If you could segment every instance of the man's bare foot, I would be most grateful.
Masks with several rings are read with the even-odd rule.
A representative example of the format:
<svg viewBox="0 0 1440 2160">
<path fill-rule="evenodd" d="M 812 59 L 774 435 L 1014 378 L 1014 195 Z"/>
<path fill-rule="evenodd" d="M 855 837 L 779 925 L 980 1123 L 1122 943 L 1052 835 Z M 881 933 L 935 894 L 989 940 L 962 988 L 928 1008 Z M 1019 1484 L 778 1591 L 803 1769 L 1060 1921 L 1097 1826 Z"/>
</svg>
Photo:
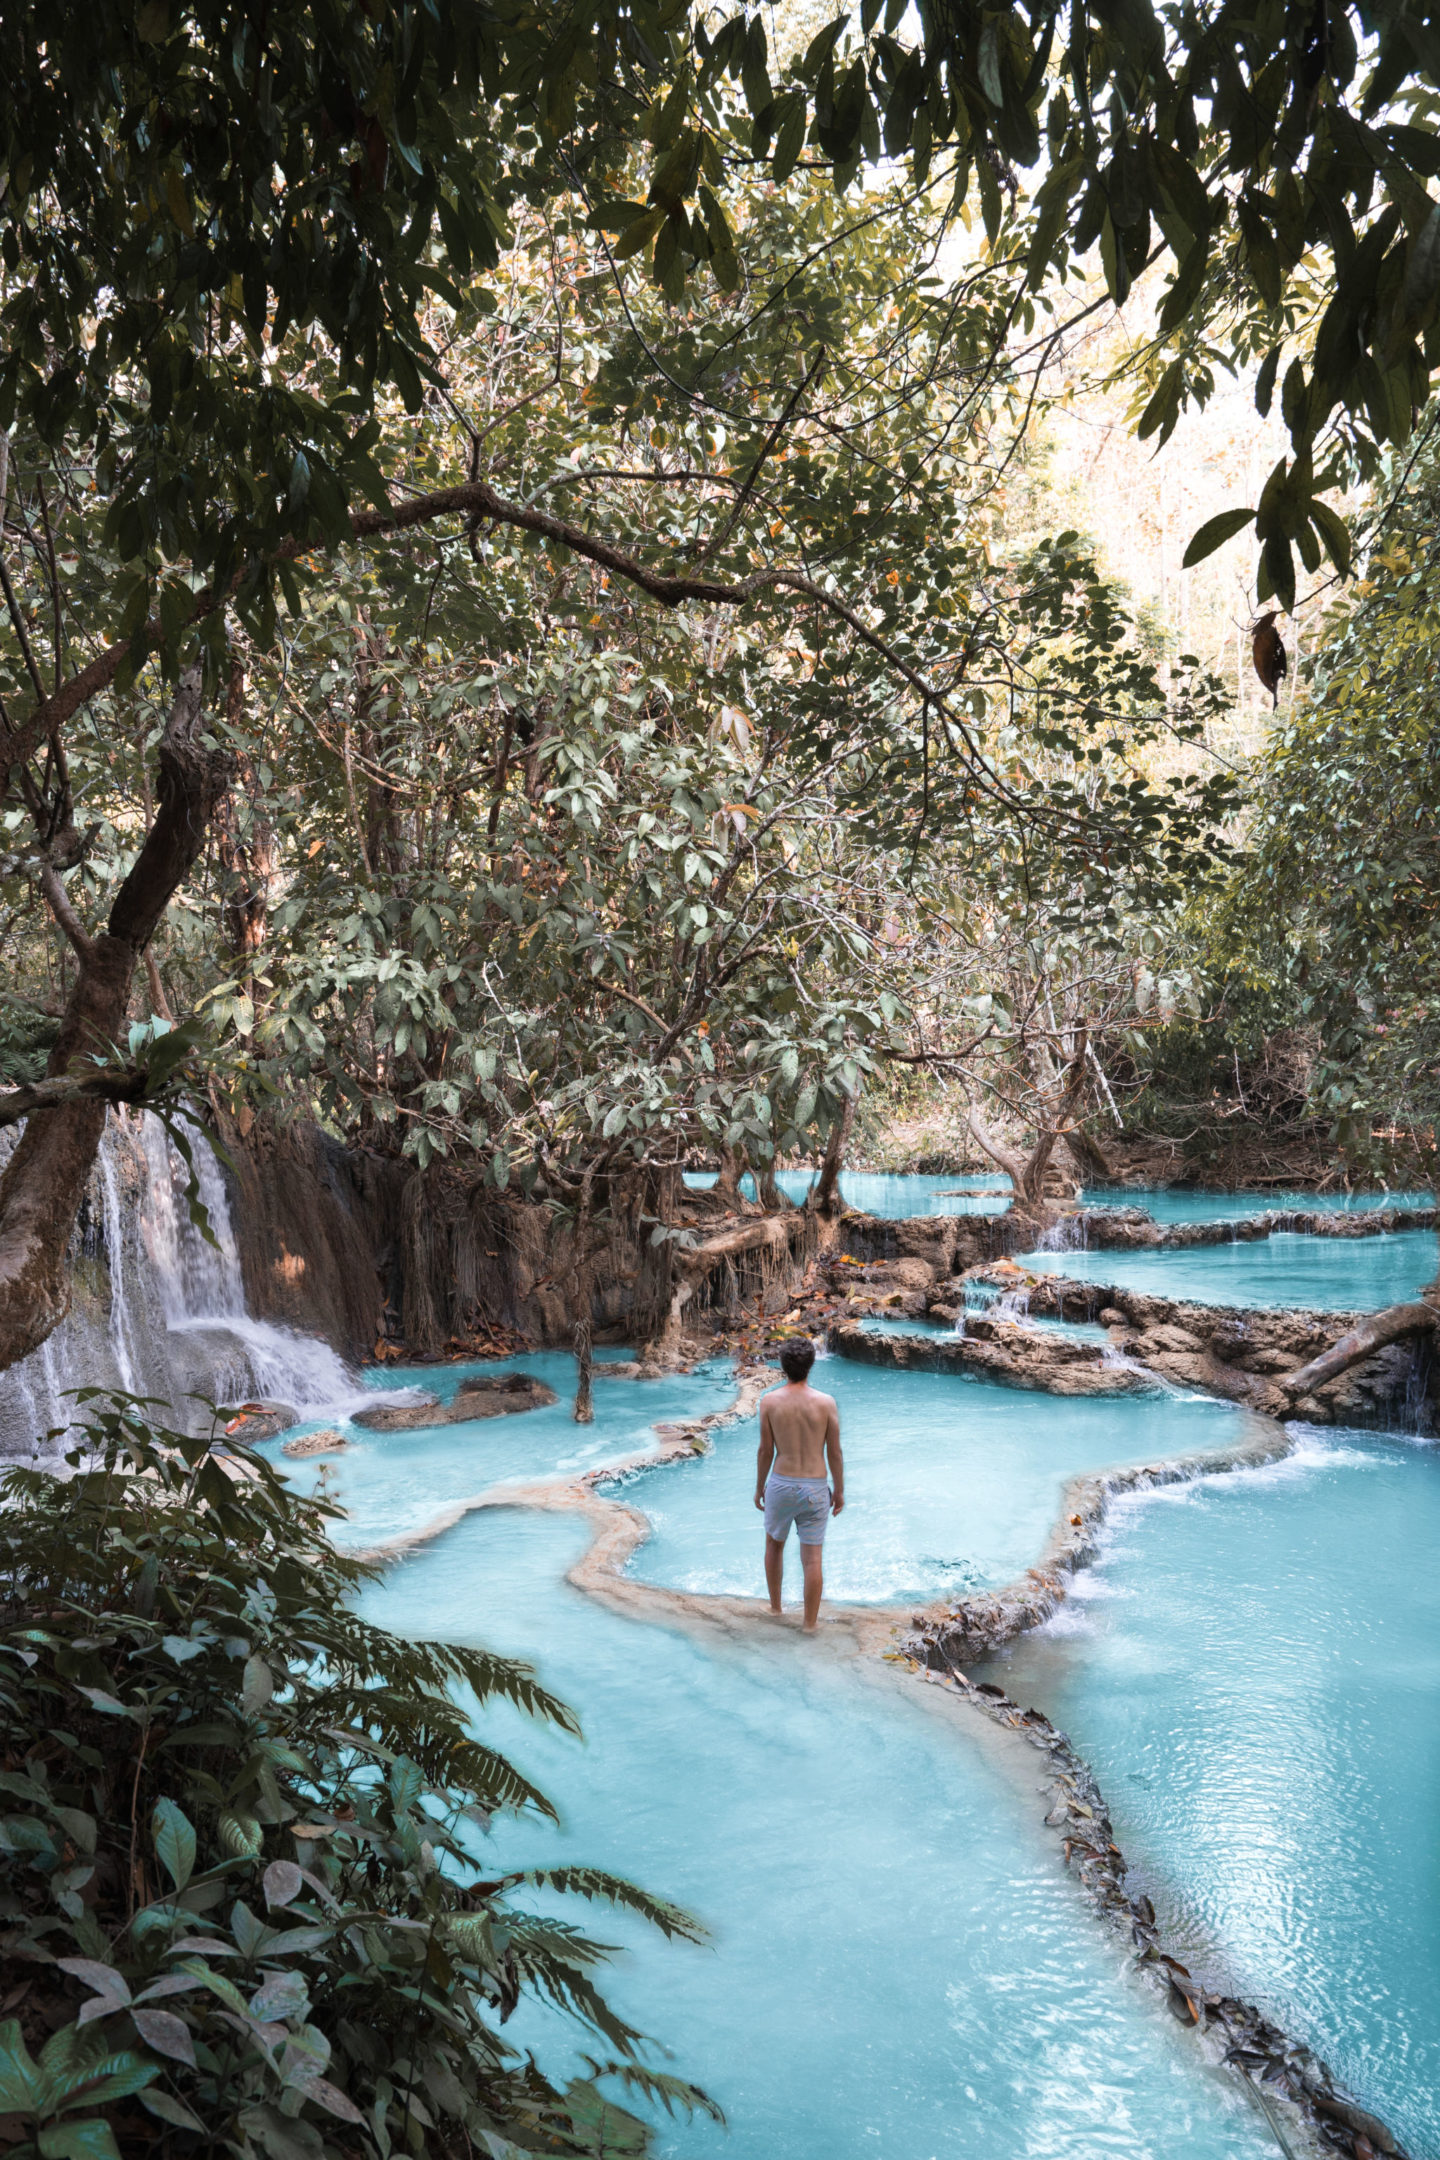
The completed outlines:
<svg viewBox="0 0 1440 2160">
<path fill-rule="evenodd" d="M 802 1632 L 811 1635 L 816 1635 L 819 1631 L 818 1622 L 802 1625 Z"/>
</svg>

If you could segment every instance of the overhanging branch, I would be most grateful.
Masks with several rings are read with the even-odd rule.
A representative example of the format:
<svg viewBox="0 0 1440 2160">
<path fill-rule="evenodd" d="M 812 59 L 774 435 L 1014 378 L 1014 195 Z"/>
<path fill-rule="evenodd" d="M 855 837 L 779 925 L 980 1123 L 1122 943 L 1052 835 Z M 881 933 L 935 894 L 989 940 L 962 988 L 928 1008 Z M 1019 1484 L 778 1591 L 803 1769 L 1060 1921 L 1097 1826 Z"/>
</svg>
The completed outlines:
<svg viewBox="0 0 1440 2160">
<path fill-rule="evenodd" d="M 79 1100 L 100 1101 L 109 1104 L 134 1104 L 145 1100 L 151 1077 L 144 1067 L 125 1067 L 108 1070 L 49 1078 L 0 1093 L 0 1129 L 14 1125 L 36 1112 Z"/>
<path fill-rule="evenodd" d="M 768 593 L 787 590 L 808 598 L 851 632 L 937 710 L 955 732 L 963 758 L 981 789 L 1010 808 L 1034 816 L 1042 813 L 1007 788 L 988 764 L 970 726 L 951 707 L 943 689 L 912 665 L 845 600 L 798 569 L 776 565 L 735 581 L 655 570 L 609 541 L 531 504 L 515 503 L 479 480 L 421 494 L 384 508 L 351 513 L 351 538 L 376 538 L 424 527 L 446 517 L 485 519 L 531 533 L 573 552 L 670 609 L 688 603 L 719 608 L 741 608 Z M 10 770 L 25 760 L 88 700 L 108 688 L 132 649 L 144 650 L 161 639 L 160 619 L 151 617 L 140 640 L 118 640 L 47 698 L 40 699 L 24 722 L 0 739 L 0 788 L 7 784 Z M 197 595 L 187 620 L 191 626 L 215 611 L 221 597 L 209 589 Z M 294 539 L 277 552 L 277 561 L 313 552 L 314 542 Z M 1074 815 L 1050 807 L 1043 814 L 1076 825 Z"/>
</svg>

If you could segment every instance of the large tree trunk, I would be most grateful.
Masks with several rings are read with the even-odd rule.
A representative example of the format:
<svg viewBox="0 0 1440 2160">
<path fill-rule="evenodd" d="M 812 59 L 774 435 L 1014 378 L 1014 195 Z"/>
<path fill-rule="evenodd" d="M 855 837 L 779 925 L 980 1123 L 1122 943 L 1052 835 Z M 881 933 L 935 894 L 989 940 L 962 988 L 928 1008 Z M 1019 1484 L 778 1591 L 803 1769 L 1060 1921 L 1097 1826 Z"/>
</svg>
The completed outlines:
<svg viewBox="0 0 1440 2160">
<path fill-rule="evenodd" d="M 198 667 L 183 675 L 160 745 L 156 816 L 135 863 L 117 894 L 105 933 L 83 943 L 77 976 L 46 1071 L 56 1078 L 111 1054 L 123 1035 L 134 969 L 175 892 L 200 855 L 209 818 L 228 778 L 229 758 L 204 743 Z M 104 1128 L 105 1103 L 84 1098 L 32 1114 L 0 1183 L 0 1371 L 38 1349 L 69 1311 L 70 1287 L 64 1261 L 69 1237 Z"/>
<path fill-rule="evenodd" d="M 760 1205 L 768 1212 L 777 1212 L 789 1207 L 790 1203 L 777 1182 L 774 1159 L 772 1155 L 763 1159 L 758 1165 L 752 1162 L 752 1174 L 755 1180 L 757 1195 Z"/>
<path fill-rule="evenodd" d="M 840 1211 L 839 1181 L 856 1114 L 857 1096 L 851 1095 L 845 1098 L 840 1115 L 832 1125 L 828 1136 L 819 1178 L 811 1196 L 814 1207 L 823 1216 L 829 1217 Z"/>
<path fill-rule="evenodd" d="M 1063 1134 L 1064 1144 L 1082 1184 L 1107 1184 L 1114 1181 L 1115 1173 L 1113 1167 L 1096 1139 L 1077 1124 Z"/>
<path fill-rule="evenodd" d="M 1028 1165 L 1027 1159 L 1003 1143 L 991 1131 L 977 1110 L 971 1107 L 967 1110 L 967 1122 L 970 1133 L 980 1147 L 1010 1179 L 1016 1201 L 1024 1197 Z"/>
<path fill-rule="evenodd" d="M 742 1165 L 738 1152 L 733 1148 L 722 1146 L 719 1151 L 719 1170 L 713 1191 L 731 1205 L 739 1203 L 739 1179 L 742 1172 Z"/>
</svg>

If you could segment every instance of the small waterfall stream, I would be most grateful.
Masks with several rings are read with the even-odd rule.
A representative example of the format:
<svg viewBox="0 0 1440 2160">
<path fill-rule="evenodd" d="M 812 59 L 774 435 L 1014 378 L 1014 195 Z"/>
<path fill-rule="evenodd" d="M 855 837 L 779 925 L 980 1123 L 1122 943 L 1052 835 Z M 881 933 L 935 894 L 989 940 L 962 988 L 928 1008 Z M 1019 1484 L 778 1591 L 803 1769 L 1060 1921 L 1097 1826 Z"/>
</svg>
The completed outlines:
<svg viewBox="0 0 1440 2160">
<path fill-rule="evenodd" d="M 198 1427 L 210 1422 L 203 1401 L 271 1400 L 292 1406 L 299 1416 L 342 1412 L 365 1396 L 357 1377 L 327 1343 L 248 1314 L 225 1176 L 213 1150 L 197 1127 L 189 1132 L 197 1183 L 215 1242 L 208 1242 L 190 1219 L 186 1198 L 188 1170 L 160 1120 L 148 1111 L 135 1116 L 122 1110 L 109 1115 L 71 1249 L 73 1301 L 71 1314 L 39 1350 L 0 1377 L 0 1456 L 25 1457 L 47 1450 L 47 1434 L 72 1427 L 75 1409 L 70 1390 L 103 1385 L 159 1399 L 172 1423 Z M 2 1164 L 19 1136 L 6 1133 Z"/>
</svg>

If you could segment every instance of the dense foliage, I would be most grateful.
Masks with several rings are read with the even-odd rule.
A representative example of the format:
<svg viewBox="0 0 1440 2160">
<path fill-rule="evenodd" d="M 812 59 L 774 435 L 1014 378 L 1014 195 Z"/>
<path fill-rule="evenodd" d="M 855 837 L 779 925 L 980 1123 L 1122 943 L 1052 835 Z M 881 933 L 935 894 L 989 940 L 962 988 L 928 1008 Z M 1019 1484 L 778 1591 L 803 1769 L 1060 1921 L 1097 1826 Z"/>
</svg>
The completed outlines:
<svg viewBox="0 0 1440 2160">
<path fill-rule="evenodd" d="M 0 2027 L 0 2107 L 13 2160 L 116 2160 L 117 2151 L 295 2160 L 415 2153 L 637 2153 L 642 2127 L 596 2087 L 596 2077 L 672 2107 L 709 2104 L 674 2078 L 645 2068 L 640 2037 L 609 2010 L 594 1981 L 603 1950 L 567 1921 L 526 1910 L 524 1892 L 544 1888 L 631 1909 L 674 1937 L 698 1933 L 684 1913 L 614 1877 L 577 1866 L 496 1876 L 482 1865 L 490 1813 L 550 1804 L 482 1737 L 485 1704 L 499 1698 L 575 1731 L 574 1717 L 523 1665 L 478 1651 L 391 1638 L 354 1609 L 367 1569 L 329 1545 L 326 1505 L 299 1500 L 258 1457 L 149 1427 L 128 1407 L 95 1411 L 86 1457 L 69 1481 L 14 1467 L 5 1473 L 0 1518 L 0 1936 L 7 2020 Z M 559 2089 L 499 2031 L 522 1993 L 535 1990 L 575 2015 L 601 2044 L 591 2077 Z"/>
<path fill-rule="evenodd" d="M 1429 446 L 1390 493 L 1378 517 L 1354 597 L 1337 610 L 1313 662 L 1310 696 L 1277 732 L 1263 766 L 1251 858 L 1219 932 L 1273 1002 L 1311 1030 L 1318 1047 L 1313 1087 L 1316 1104 L 1356 1160 L 1384 1159 L 1386 1139 L 1428 1151 L 1440 1106 L 1436 1080 L 1440 1035 L 1440 862 L 1437 857 L 1440 775 L 1433 652 L 1440 629 L 1440 469 Z"/>
<path fill-rule="evenodd" d="M 1140 918 L 1194 886 L 1229 800 L 1228 782 L 1168 756 L 1201 735 L 1217 690 L 1191 669 L 1164 685 L 1077 535 L 1010 550 L 992 502 L 1024 425 L 1025 377 L 1017 364 L 972 369 L 955 351 L 956 305 L 936 292 L 903 189 L 877 189 L 859 226 L 847 224 L 827 189 L 797 180 L 790 196 L 746 195 L 737 240 L 747 277 L 785 289 L 787 307 L 733 330 L 728 396 L 741 415 L 773 409 L 797 379 L 805 390 L 774 444 L 748 420 L 738 440 L 668 380 L 697 341 L 722 335 L 727 304 L 694 297 L 680 318 L 644 287 L 617 303 L 593 235 L 535 217 L 506 261 L 504 304 L 450 358 L 454 406 L 397 423 L 409 484 L 421 491 L 483 436 L 490 467 L 524 500 L 606 497 L 611 529 L 636 555 L 676 541 L 744 564 L 783 526 L 830 585 L 871 594 L 854 625 L 817 604 L 742 620 L 696 605 L 659 614 L 601 568 L 495 528 L 416 534 L 354 551 L 304 588 L 278 656 L 239 632 L 223 729 L 237 769 L 207 858 L 156 948 L 173 1009 L 199 1011 L 253 1072 L 335 1126 L 430 1157 L 475 1155 L 497 1183 L 583 1162 L 674 1162 L 693 1146 L 740 1149 L 758 1163 L 818 1142 L 865 1075 L 897 1060 L 964 1077 L 963 1045 L 981 1036 L 994 1067 L 1017 945 L 1053 936 L 1113 974 L 1095 1015 L 1140 998 L 1156 939 Z M 71 735 L 70 785 L 91 819 L 71 894 L 87 923 L 122 875 L 162 703 L 138 693 Z M 979 260 L 962 301 L 975 351 L 1004 319 L 1005 280 Z M 41 667 L 73 600 L 44 607 L 45 562 L 21 558 Z M 82 498 L 63 513 L 60 562 L 103 564 L 104 544 Z M 27 916 L 15 921 L 16 983 L 46 999 Z M 38 522 L 48 497 L 16 453 L 15 507 Z M 896 658 L 934 691 L 913 694 Z"/>
<path fill-rule="evenodd" d="M 1258 520 L 1261 595 L 1350 546 L 1326 495 L 1407 436 L 1428 387 L 1440 301 L 1433 25 L 1423 8 L 1054 9 L 866 2 L 793 36 L 793 12 L 590 4 L 329 8 L 163 0 L 56 19 L 23 5 L 2 23 L 0 733 L 17 1076 L 46 1015 L 57 1022 L 46 1075 L 0 1114 L 37 1109 L 0 1189 L 0 1360 L 26 1355 L 64 1312 L 63 1245 L 96 1144 L 100 1095 L 151 1088 L 128 1048 L 132 1024 L 207 1013 L 244 1087 L 429 1158 L 461 1155 L 497 1184 L 539 1173 L 574 1196 L 594 1175 L 724 1146 L 766 1165 L 837 1130 L 863 1079 L 894 1063 L 958 1079 L 975 1109 L 1036 1123 L 1103 1098 L 1102 1043 L 1144 1033 L 1188 970 L 1173 927 L 1213 874 L 1233 778 L 1199 751 L 1216 692 L 1188 655 L 1161 676 L 1081 537 L 1014 529 L 1007 490 L 1081 326 L 1136 287 L 1147 296 L 1127 364 L 1139 433 L 1163 439 L 1224 368 L 1252 369 L 1261 410 L 1278 399 L 1291 440 L 1254 507 L 1222 509 L 1190 555 Z"/>
<path fill-rule="evenodd" d="M 742 282 L 726 193 L 745 166 L 785 183 L 799 164 L 825 169 L 842 195 L 884 156 L 905 159 L 917 190 L 934 181 L 956 207 L 976 196 L 989 237 L 1032 291 L 1094 249 L 1117 302 L 1158 254 L 1172 263 L 1143 427 L 1168 433 L 1185 401 L 1209 394 L 1218 357 L 1261 358 L 1260 409 L 1280 390 L 1292 444 L 1255 507 L 1269 584 L 1290 601 L 1294 556 L 1346 555 L 1344 524 L 1320 498 L 1348 460 L 1370 468 L 1376 444 L 1405 440 L 1437 359 L 1440 212 L 1430 199 L 1440 35 L 1429 7 L 1231 0 L 1204 12 L 1137 1 L 1112 9 L 871 0 L 837 12 L 788 60 L 770 50 L 766 10 L 614 5 L 614 0 L 348 9 L 270 0 L 261 8 L 153 1 L 58 14 L 31 4 L 6 10 L 0 61 L 6 87 L 4 261 L 24 281 L 7 306 L 0 421 L 23 415 L 50 441 L 90 444 L 107 458 L 117 542 L 139 572 L 125 630 L 139 632 L 162 554 L 210 582 L 207 610 L 239 579 L 242 603 L 266 609 L 284 541 L 340 537 L 347 500 L 386 499 L 372 403 L 377 384 L 395 384 L 412 410 L 441 372 L 417 314 L 429 290 L 455 297 L 472 270 L 492 271 L 513 206 L 579 190 L 619 261 L 642 256 L 672 301 L 703 267 L 726 292 Z M 293 329 L 321 337 L 328 357 L 304 390 L 265 358 Z M 681 377 L 688 395 L 713 400 L 722 348 L 697 348 Z M 168 639 L 194 610 L 175 581 L 157 627 Z M 1012 217 L 1025 170 L 1041 172 L 1027 225 Z M 639 144 L 644 167 L 625 173 L 625 151 Z"/>
</svg>

